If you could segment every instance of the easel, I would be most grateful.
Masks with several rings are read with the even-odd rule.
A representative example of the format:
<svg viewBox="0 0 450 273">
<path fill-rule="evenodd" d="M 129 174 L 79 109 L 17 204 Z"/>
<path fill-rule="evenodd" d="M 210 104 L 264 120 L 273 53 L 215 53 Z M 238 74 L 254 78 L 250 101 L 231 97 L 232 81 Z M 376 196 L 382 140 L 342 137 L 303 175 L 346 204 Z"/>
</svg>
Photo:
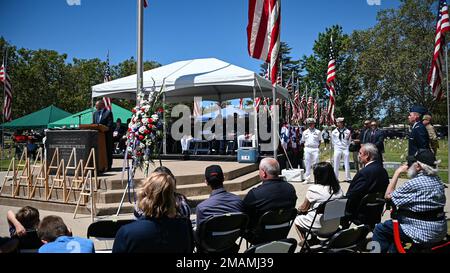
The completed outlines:
<svg viewBox="0 0 450 273">
<path fill-rule="evenodd" d="M 92 148 L 85 165 L 84 168 L 82 177 L 84 177 L 83 182 L 80 193 L 74 213 L 73 218 L 74 220 L 76 217 L 77 211 L 81 202 L 81 199 L 85 196 L 90 198 L 91 204 L 91 221 L 94 222 L 95 208 L 95 196 L 94 191 L 96 190 L 97 180 L 97 172 L 95 160 L 95 150 L 96 149 Z M 96 185 L 94 190 L 93 182 Z M 94 172 L 94 182 L 93 177 L 92 172 Z M 83 165 L 81 159 L 81 167 Z M 90 166 L 92 161 L 92 168 Z M 87 188 L 85 187 L 89 184 Z"/>
<path fill-rule="evenodd" d="M 1 195 L 5 187 L 6 182 L 10 179 L 12 179 L 11 186 L 11 197 L 14 197 L 14 188 L 16 184 L 17 180 L 17 175 L 16 162 L 15 157 L 13 157 L 9 165 L 8 170 L 4 178 L 1 189 L 0 190 L 0 195 Z M 10 175 L 10 172 L 12 172 L 12 175 Z"/>
<path fill-rule="evenodd" d="M 32 187 L 31 191 L 29 195 L 29 199 L 33 198 L 34 197 L 37 184 L 41 181 L 40 186 L 44 186 L 45 184 L 45 173 L 45 167 L 46 165 L 43 159 L 42 149 L 39 149 L 35 158 L 31 171 L 32 180 L 34 180 L 34 176 L 36 175 L 36 180 L 32 185 Z M 44 179 L 42 178 L 42 174 L 44 174 Z M 34 174 L 37 169 L 38 173 Z"/>
<path fill-rule="evenodd" d="M 16 188 L 12 187 L 13 193 L 12 197 L 15 197 L 19 195 L 20 187 L 23 186 L 27 186 L 27 190 L 26 194 L 24 190 L 24 192 L 28 197 L 31 193 L 32 179 L 30 167 L 30 159 L 28 158 L 28 154 L 26 149 L 24 149 L 24 150 L 19 161 L 19 163 L 17 166 L 17 174 L 19 170 L 19 169 L 23 167 L 21 175 L 18 178 Z M 21 185 L 23 180 L 25 181 L 25 185 Z M 21 162 L 25 161 L 25 163 Z"/>
</svg>

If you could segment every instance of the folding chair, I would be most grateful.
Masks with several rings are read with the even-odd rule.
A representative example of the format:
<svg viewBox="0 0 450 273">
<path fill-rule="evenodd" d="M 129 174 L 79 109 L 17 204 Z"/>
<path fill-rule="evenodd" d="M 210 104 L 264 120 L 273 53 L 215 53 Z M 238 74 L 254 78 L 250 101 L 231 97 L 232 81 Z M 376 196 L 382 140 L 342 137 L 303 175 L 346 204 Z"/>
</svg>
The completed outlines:
<svg viewBox="0 0 450 273">
<path fill-rule="evenodd" d="M 260 217 L 256 226 L 254 229 L 249 231 L 246 236 L 247 243 L 254 245 L 275 241 L 283 239 L 286 239 L 293 223 L 297 215 L 297 210 L 294 208 L 287 209 L 282 209 L 274 210 L 266 212 Z"/>
<path fill-rule="evenodd" d="M 241 241 L 240 241 L 238 246 L 236 242 L 240 236 L 244 233 L 248 223 L 248 215 L 241 213 L 229 213 L 224 215 L 212 216 L 210 217 L 199 225 L 197 234 L 197 252 L 206 253 L 238 253 Z"/>
<path fill-rule="evenodd" d="M 96 249 L 96 253 L 110 253 L 112 250 L 112 246 L 108 246 L 108 241 L 113 241 L 118 231 L 122 226 L 126 225 L 135 221 L 135 220 L 130 219 L 128 220 L 107 220 L 95 222 L 89 225 L 87 232 L 87 239 L 94 237 L 96 241 L 103 241 L 105 244 L 105 248 L 100 250 Z"/>
<path fill-rule="evenodd" d="M 311 252 L 329 252 L 333 253 L 340 252 L 356 252 L 360 248 L 362 243 L 366 242 L 367 235 L 370 231 L 369 226 L 365 225 L 358 225 L 360 226 L 349 228 L 344 230 L 340 230 L 327 240 L 322 242 L 318 247 L 314 248 L 310 248 Z"/>
<path fill-rule="evenodd" d="M 255 246 L 253 246 L 245 251 L 245 253 L 256 254 L 262 254 L 283 253 L 294 253 L 295 250 L 297 246 L 297 242 L 295 239 L 291 238 L 286 238 L 288 239 L 284 239 L 267 243 L 260 244 Z"/>
<path fill-rule="evenodd" d="M 348 199 L 346 198 L 340 198 L 321 203 L 315 210 L 315 214 L 310 226 L 304 237 L 305 238 L 304 242 L 302 246 L 301 252 L 310 251 L 311 249 L 310 243 L 317 239 L 320 241 L 325 241 L 338 231 L 341 218 L 345 216 L 346 207 Z M 319 214 L 323 214 L 321 221 L 322 228 L 314 233 L 312 231 L 313 226 L 317 217 Z"/>
<path fill-rule="evenodd" d="M 376 224 L 381 222 L 381 220 L 385 205 L 384 193 L 372 193 L 368 194 L 361 199 L 358 209 L 354 218 L 356 218 L 351 221 L 357 225 L 367 225 L 373 230 Z"/>
</svg>

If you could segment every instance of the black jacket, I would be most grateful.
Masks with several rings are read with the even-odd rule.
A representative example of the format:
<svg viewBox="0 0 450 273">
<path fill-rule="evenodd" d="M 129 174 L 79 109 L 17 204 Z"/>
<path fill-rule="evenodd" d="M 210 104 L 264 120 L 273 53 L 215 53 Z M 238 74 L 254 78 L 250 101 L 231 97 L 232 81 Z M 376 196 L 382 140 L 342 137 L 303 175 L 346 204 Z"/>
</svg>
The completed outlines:
<svg viewBox="0 0 450 273">
<path fill-rule="evenodd" d="M 102 124 L 110 128 L 111 133 L 112 133 L 112 129 L 114 124 L 113 120 L 113 116 L 112 112 L 106 109 L 105 109 L 98 111 L 94 112 L 93 117 L 93 124 Z M 100 114 L 101 116 L 100 122 L 99 120 Z M 103 111 L 103 114 L 100 113 Z"/>
<path fill-rule="evenodd" d="M 427 131 L 425 127 L 422 122 L 417 122 L 412 128 L 409 138 L 408 152 L 408 156 L 414 156 L 419 149 L 430 149 L 429 142 L 429 136 Z"/>
<path fill-rule="evenodd" d="M 360 170 L 355 176 L 351 182 L 346 195 L 348 199 L 346 214 L 350 215 L 354 215 L 357 211 L 362 198 L 366 195 L 370 193 L 385 193 L 386 190 L 389 184 L 389 177 L 387 172 L 379 161 L 375 161 Z"/>
</svg>

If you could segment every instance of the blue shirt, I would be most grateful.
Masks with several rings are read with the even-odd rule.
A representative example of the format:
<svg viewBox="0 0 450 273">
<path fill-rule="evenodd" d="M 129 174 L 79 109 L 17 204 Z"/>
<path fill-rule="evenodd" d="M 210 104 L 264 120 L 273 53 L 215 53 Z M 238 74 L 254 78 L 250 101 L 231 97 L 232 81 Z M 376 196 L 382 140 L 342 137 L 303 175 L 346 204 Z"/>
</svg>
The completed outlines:
<svg viewBox="0 0 450 273">
<path fill-rule="evenodd" d="M 446 203 L 445 190 L 444 186 L 438 177 L 434 176 L 428 176 L 421 173 L 416 177 L 408 181 L 401 187 L 396 190 L 392 193 L 392 202 L 399 208 L 404 208 L 416 212 L 430 211 L 444 207 Z M 400 216 L 398 220 L 404 233 L 416 243 L 432 243 L 441 241 L 447 235 L 447 225 L 446 220 L 438 221 L 424 221 Z"/>
<path fill-rule="evenodd" d="M 38 252 L 41 253 L 95 253 L 94 245 L 92 241 L 88 239 L 77 237 L 63 236 L 59 236 L 55 241 L 45 244 L 39 248 Z"/>
<path fill-rule="evenodd" d="M 196 209 L 197 221 L 197 226 L 207 219 L 208 217 L 216 215 L 223 215 L 227 213 L 239 212 L 243 212 L 243 203 L 241 199 L 237 195 L 227 192 L 224 188 L 220 188 L 212 191 L 210 198 L 202 202 L 198 205 Z"/>
</svg>

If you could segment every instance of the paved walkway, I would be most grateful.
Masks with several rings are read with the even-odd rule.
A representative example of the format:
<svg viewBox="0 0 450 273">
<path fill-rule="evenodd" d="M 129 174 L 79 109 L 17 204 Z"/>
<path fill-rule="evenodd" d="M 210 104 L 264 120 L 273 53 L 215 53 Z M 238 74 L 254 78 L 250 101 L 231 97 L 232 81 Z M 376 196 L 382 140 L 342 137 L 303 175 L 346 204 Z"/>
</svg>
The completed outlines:
<svg viewBox="0 0 450 273">
<path fill-rule="evenodd" d="M 86 237 L 87 228 L 91 222 L 90 215 L 79 215 L 75 220 L 72 213 L 63 213 L 40 210 L 41 219 L 49 215 L 58 215 L 63 218 L 67 226 L 71 228 L 75 236 Z M 6 214 L 8 210 L 12 210 L 15 212 L 20 208 L 5 206 L 0 206 L 0 236 L 9 236 L 8 231 L 8 227 L 6 219 Z M 310 185 L 307 185 L 299 183 L 293 183 L 297 193 L 298 198 L 297 203 L 298 208 L 304 200 L 307 190 Z M 446 189 L 447 202 L 445 208 L 445 212 L 450 212 L 450 189 Z M 289 233 L 289 237 L 298 240 L 298 236 L 293 227 Z M 125 214 L 118 217 L 120 219 L 129 219 L 133 218 L 132 214 Z M 341 187 L 345 193 L 348 189 L 349 183 L 341 183 Z M 112 219 L 117 218 L 114 216 L 105 216 L 96 218 L 97 220 L 106 219 Z M 104 243 L 95 242 L 96 247 L 99 248 L 104 247 Z M 245 242 L 241 246 L 241 252 L 245 251 Z M 343 181 L 344 177 L 344 172 L 340 172 L 340 177 Z M 385 214 L 383 220 L 389 219 L 389 214 Z M 405 180 L 399 181 L 399 186 L 403 184 Z M 355 176 L 353 172 L 351 176 Z M 192 217 L 196 217 L 193 214 Z"/>
</svg>

